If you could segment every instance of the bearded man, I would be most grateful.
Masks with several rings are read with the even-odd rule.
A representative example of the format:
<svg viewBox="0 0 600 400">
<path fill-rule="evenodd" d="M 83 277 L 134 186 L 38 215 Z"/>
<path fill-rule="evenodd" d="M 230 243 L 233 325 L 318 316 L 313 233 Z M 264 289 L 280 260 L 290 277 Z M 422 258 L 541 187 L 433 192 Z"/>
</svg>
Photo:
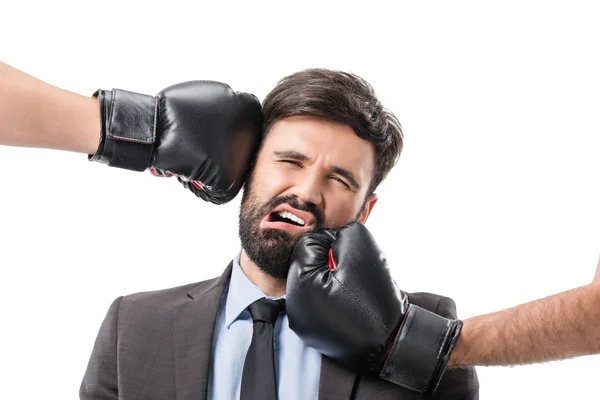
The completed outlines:
<svg viewBox="0 0 600 400">
<path fill-rule="evenodd" d="M 322 69 L 305 70 L 283 78 L 261 103 L 251 94 L 235 92 L 225 84 L 209 81 L 182 82 L 152 96 L 120 90 L 99 91 L 90 98 L 63 91 L 4 65 L 1 96 L 21 99 L 16 103 L 5 102 L 1 144 L 55 148 L 87 153 L 90 160 L 141 172 L 147 169 L 160 176 L 174 176 L 198 197 L 215 204 L 229 202 L 244 187 L 239 220 L 241 248 L 219 278 L 169 289 L 118 297 L 110 307 L 98 334 L 80 390 L 81 399 L 346 399 L 478 399 L 478 382 L 474 368 L 445 370 L 461 326 L 452 299 L 430 294 L 401 292 L 392 279 L 385 259 L 364 225 L 377 201 L 376 189 L 396 163 L 402 148 L 402 129 L 396 117 L 382 106 L 368 82 L 353 74 Z"/>
</svg>

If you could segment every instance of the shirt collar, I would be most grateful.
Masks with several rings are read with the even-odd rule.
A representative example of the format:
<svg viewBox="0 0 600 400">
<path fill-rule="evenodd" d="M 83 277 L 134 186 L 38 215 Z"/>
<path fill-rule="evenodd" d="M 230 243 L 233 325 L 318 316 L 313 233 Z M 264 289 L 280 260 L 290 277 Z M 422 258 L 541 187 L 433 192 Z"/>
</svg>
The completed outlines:
<svg viewBox="0 0 600 400">
<path fill-rule="evenodd" d="M 225 311 L 225 323 L 228 330 L 232 323 L 237 320 L 250 304 L 264 297 L 271 299 L 278 299 L 274 297 L 267 296 L 255 285 L 251 282 L 242 270 L 239 263 L 241 252 L 233 259 L 232 271 L 226 300 Z M 286 295 L 279 297 L 284 299 Z"/>
</svg>

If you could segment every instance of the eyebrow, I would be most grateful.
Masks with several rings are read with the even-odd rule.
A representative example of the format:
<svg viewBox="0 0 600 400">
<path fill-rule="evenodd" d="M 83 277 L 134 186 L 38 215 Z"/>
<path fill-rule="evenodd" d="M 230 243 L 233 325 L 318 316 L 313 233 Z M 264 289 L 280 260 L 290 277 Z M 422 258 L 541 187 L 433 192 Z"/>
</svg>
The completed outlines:
<svg viewBox="0 0 600 400">
<path fill-rule="evenodd" d="M 331 171 L 343 177 L 349 181 L 352 186 L 358 191 L 361 187 L 353 173 L 346 169 L 338 166 L 332 166 Z M 306 161 L 310 159 L 308 156 L 299 152 L 289 150 L 291 151 L 274 151 L 275 155 L 282 158 L 288 158 L 300 161 Z"/>
<path fill-rule="evenodd" d="M 279 157 L 284 158 L 289 158 L 301 161 L 305 161 L 309 160 L 309 157 L 304 154 L 301 153 L 296 151 L 274 151 L 274 154 Z"/>
</svg>

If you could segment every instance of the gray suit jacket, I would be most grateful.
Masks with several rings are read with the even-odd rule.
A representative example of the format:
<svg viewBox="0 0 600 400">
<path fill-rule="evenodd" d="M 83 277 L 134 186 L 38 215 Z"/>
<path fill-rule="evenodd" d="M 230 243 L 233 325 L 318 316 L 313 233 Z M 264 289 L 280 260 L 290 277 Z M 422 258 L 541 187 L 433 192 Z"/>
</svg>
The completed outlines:
<svg viewBox="0 0 600 400">
<path fill-rule="evenodd" d="M 101 326 L 80 390 L 80 399 L 85 400 L 116 399 L 129 400 L 205 400 L 207 393 L 213 329 L 223 292 L 231 273 L 231 263 L 220 278 L 164 290 L 134 294 L 116 299 L 111 306 Z M 320 376 L 319 399 L 336 400 L 361 399 L 425 399 L 421 395 L 379 379 L 360 376 L 323 356 Z M 434 398 L 439 399 L 478 399 L 478 381 L 474 368 L 447 371 Z M 456 317 L 455 305 L 451 299 L 424 293 L 409 294 L 411 302 L 447 317 Z"/>
</svg>

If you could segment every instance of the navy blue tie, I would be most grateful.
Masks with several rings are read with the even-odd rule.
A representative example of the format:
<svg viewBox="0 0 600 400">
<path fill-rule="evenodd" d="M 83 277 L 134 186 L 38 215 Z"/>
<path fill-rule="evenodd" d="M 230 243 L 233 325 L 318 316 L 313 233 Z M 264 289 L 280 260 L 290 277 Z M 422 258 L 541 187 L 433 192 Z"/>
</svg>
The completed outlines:
<svg viewBox="0 0 600 400">
<path fill-rule="evenodd" d="M 285 307 L 285 300 L 271 300 L 264 298 L 251 304 L 248 308 L 253 320 L 253 333 L 252 340 L 245 359 L 242 378 L 240 396 L 240 400 L 277 400 L 277 387 L 275 371 L 273 344 L 273 332 L 274 324 L 280 312 L 284 311 Z"/>
</svg>

